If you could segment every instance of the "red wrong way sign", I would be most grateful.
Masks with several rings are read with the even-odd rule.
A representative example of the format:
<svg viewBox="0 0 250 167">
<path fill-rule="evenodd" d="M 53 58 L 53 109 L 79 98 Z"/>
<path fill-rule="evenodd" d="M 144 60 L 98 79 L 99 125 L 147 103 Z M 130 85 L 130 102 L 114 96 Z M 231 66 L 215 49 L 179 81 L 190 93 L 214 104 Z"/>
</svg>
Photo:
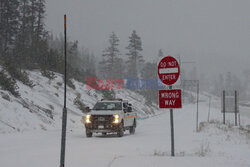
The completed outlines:
<svg viewBox="0 0 250 167">
<path fill-rule="evenodd" d="M 181 91 L 180 89 L 174 89 L 170 90 L 159 90 L 159 108 L 182 108 Z"/>
<path fill-rule="evenodd" d="M 175 83 L 178 79 L 180 75 L 180 68 L 177 60 L 174 58 L 170 56 L 166 56 L 168 57 L 165 57 L 159 62 L 158 67 L 158 75 L 160 79 L 163 83 L 167 85 L 171 85 Z"/>
</svg>

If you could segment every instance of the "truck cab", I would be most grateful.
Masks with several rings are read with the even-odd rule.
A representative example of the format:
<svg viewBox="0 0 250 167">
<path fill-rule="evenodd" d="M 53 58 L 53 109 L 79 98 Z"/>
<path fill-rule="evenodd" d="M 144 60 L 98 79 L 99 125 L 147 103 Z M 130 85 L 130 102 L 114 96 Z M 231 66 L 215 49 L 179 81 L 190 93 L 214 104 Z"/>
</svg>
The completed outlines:
<svg viewBox="0 0 250 167">
<path fill-rule="evenodd" d="M 116 99 L 108 100 L 103 99 L 99 101 L 98 101 L 90 111 L 84 118 L 83 116 L 82 122 L 84 123 L 86 130 L 86 136 L 91 138 L 93 133 L 103 133 L 101 134 L 105 135 L 108 133 L 116 133 L 118 137 L 122 137 L 124 135 L 124 131 L 129 130 L 130 134 L 134 134 L 135 132 L 137 115 L 136 114 L 132 109 L 132 105 L 128 103 L 128 101 L 120 99 Z"/>
</svg>

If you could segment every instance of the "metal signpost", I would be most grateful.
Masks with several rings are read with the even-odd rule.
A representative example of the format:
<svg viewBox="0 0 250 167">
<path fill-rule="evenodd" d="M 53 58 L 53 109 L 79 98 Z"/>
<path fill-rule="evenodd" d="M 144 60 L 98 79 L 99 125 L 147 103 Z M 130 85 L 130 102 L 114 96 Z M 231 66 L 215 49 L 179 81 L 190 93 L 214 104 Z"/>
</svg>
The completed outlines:
<svg viewBox="0 0 250 167">
<path fill-rule="evenodd" d="M 159 62 L 158 67 L 158 75 L 160 79 L 164 84 L 169 85 L 169 90 L 159 90 L 159 108 L 169 108 L 170 110 L 170 116 L 171 136 L 171 156 L 175 156 L 174 147 L 174 127 L 173 112 L 173 108 L 180 108 L 182 107 L 181 100 L 181 90 L 172 90 L 172 86 L 178 79 L 180 75 L 180 68 L 178 63 L 176 59 L 170 56 L 166 56 L 168 57 L 165 57 Z"/>
</svg>

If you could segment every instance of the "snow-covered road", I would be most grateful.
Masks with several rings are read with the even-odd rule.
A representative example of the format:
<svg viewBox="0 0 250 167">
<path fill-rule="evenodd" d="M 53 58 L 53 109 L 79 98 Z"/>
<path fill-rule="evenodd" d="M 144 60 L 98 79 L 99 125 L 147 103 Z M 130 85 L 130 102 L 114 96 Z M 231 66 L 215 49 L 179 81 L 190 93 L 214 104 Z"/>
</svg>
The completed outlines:
<svg viewBox="0 0 250 167">
<path fill-rule="evenodd" d="M 139 120 L 135 135 L 130 135 L 127 131 L 124 137 L 118 138 L 114 135 L 109 135 L 105 136 L 99 135 L 95 135 L 91 138 L 86 138 L 83 126 L 76 129 L 68 129 L 66 151 L 66 167 L 121 167 L 134 166 L 149 167 L 158 166 L 183 167 L 191 166 L 196 167 L 200 166 L 205 167 L 233 167 L 238 166 L 250 167 L 250 137 L 244 134 L 240 134 L 238 130 L 233 128 L 224 130 L 215 124 L 204 128 L 200 133 L 195 133 L 195 104 L 185 106 L 180 110 L 174 110 L 175 132 L 175 147 L 176 157 L 170 157 L 170 123 L 168 110 L 163 114 L 155 116 L 145 120 Z M 60 138 L 61 132 L 59 131 L 32 131 L 20 133 L 6 134 L 0 134 L 0 167 L 52 167 L 59 166 L 60 148 Z M 201 102 L 199 118 L 201 122 L 207 120 L 207 106 Z M 211 119 L 216 119 L 218 115 L 218 110 L 212 109 Z"/>
</svg>

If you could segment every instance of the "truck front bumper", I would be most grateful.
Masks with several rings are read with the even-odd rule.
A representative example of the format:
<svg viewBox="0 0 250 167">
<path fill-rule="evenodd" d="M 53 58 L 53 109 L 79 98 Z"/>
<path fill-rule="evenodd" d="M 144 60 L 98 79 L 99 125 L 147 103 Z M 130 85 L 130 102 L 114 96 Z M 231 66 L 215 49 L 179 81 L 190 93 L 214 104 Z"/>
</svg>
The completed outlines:
<svg viewBox="0 0 250 167">
<path fill-rule="evenodd" d="M 94 124 L 88 123 L 90 124 L 85 124 L 86 131 L 87 129 L 89 132 L 96 133 L 106 133 L 104 132 L 108 133 L 117 132 L 119 129 L 120 124 Z"/>
</svg>

